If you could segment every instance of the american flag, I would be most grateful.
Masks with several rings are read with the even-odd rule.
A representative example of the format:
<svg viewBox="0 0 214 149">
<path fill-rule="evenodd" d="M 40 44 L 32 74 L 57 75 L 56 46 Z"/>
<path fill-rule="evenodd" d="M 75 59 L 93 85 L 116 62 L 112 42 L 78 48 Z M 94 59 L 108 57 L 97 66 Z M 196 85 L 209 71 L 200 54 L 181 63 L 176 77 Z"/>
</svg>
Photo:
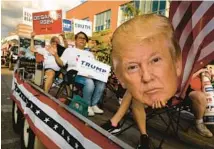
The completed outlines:
<svg viewBox="0 0 214 149">
<path fill-rule="evenodd" d="M 210 63 L 214 58 L 214 1 L 193 1 L 195 2 L 187 1 L 172 1 L 170 5 L 170 19 L 175 30 L 175 33 L 180 45 L 182 52 L 183 73 L 181 79 L 180 93 L 182 98 L 184 96 L 186 88 L 188 87 L 190 78 L 193 73 Z"/>
</svg>

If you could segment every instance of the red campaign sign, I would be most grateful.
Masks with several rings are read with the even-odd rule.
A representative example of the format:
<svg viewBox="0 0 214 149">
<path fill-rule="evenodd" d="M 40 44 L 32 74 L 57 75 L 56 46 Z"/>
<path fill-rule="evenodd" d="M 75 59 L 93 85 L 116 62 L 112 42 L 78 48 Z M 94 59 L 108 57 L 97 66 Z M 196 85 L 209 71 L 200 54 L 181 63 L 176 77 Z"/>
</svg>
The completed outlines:
<svg viewBox="0 0 214 149">
<path fill-rule="evenodd" d="M 39 12 L 33 13 L 33 31 L 34 31 L 36 35 L 45 34 L 55 34 L 62 33 L 62 10 L 57 10 L 55 11 L 49 11 Z"/>
</svg>

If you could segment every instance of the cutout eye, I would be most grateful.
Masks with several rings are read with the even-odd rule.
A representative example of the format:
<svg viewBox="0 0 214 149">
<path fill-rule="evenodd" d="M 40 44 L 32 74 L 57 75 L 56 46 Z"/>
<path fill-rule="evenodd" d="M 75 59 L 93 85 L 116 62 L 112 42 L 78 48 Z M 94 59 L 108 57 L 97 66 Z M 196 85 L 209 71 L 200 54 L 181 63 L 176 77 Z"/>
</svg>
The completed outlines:
<svg viewBox="0 0 214 149">
<path fill-rule="evenodd" d="M 152 59 L 152 63 L 156 63 L 160 61 L 162 59 L 159 57 L 154 58 Z"/>
<path fill-rule="evenodd" d="M 129 72 L 133 72 L 138 70 L 139 66 L 137 64 L 135 65 L 129 65 L 127 68 L 127 69 Z"/>
</svg>

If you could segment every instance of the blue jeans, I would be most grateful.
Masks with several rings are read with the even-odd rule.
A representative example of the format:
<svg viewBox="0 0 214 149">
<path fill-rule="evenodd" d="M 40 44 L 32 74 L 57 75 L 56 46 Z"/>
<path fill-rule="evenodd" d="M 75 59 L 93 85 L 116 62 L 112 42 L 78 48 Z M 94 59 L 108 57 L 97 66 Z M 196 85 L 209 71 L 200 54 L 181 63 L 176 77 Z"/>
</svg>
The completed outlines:
<svg viewBox="0 0 214 149">
<path fill-rule="evenodd" d="M 96 104 L 100 101 L 103 94 L 104 88 L 105 90 L 105 84 L 107 83 L 103 82 L 102 82 L 98 80 L 88 78 L 81 76 L 76 76 L 75 78 L 75 82 L 79 83 L 84 85 L 83 90 L 83 97 L 87 102 L 89 106 L 91 106 L 98 105 Z"/>
</svg>

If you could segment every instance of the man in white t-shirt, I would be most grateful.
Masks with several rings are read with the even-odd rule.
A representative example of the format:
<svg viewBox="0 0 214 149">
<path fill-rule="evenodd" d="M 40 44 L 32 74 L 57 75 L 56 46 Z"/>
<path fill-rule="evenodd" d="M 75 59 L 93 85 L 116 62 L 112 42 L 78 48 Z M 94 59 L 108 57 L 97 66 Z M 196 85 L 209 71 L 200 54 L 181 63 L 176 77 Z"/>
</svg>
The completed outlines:
<svg viewBox="0 0 214 149">
<path fill-rule="evenodd" d="M 34 41 L 35 33 L 32 33 L 31 36 L 31 44 L 30 49 L 32 52 L 36 52 L 42 55 L 43 55 L 44 59 L 44 63 L 45 73 L 45 77 L 44 90 L 45 92 L 49 92 L 50 87 L 52 86 L 53 81 L 55 77 L 56 72 L 60 70 L 60 68 L 58 64 L 56 62 L 54 57 L 47 49 L 48 47 L 43 48 L 34 46 Z M 50 42 L 50 46 L 54 47 L 58 50 L 57 51 L 58 56 L 61 56 L 64 51 L 65 48 L 67 48 L 68 45 L 66 40 L 64 36 L 64 34 L 61 34 L 62 37 L 64 42 L 65 47 L 59 48 L 60 41 L 58 37 L 54 36 L 51 38 Z"/>
<path fill-rule="evenodd" d="M 54 47 L 49 49 L 53 56 L 54 54 L 55 59 L 59 66 L 64 66 L 67 64 L 68 64 L 68 68 L 67 69 L 68 73 L 68 81 L 72 83 L 73 81 L 74 80 L 69 80 L 73 78 L 72 75 L 72 71 L 77 71 L 77 62 L 79 57 L 84 55 L 85 57 L 94 58 L 93 54 L 91 52 L 84 50 L 85 45 L 88 40 L 88 38 L 86 34 L 82 32 L 80 32 L 75 35 L 75 42 L 76 48 L 68 48 L 66 49 L 61 57 L 58 56 L 56 52 L 57 52 L 55 48 Z M 97 104 L 101 99 L 103 92 L 105 88 L 105 82 L 77 75 L 75 78 L 75 82 L 79 83 L 84 85 L 83 90 L 83 97 L 88 103 L 89 107 L 88 108 L 88 115 L 90 116 L 94 116 L 95 113 L 102 114 L 103 112 L 97 105 Z M 70 77 L 69 75 L 70 73 L 71 75 Z"/>
</svg>

